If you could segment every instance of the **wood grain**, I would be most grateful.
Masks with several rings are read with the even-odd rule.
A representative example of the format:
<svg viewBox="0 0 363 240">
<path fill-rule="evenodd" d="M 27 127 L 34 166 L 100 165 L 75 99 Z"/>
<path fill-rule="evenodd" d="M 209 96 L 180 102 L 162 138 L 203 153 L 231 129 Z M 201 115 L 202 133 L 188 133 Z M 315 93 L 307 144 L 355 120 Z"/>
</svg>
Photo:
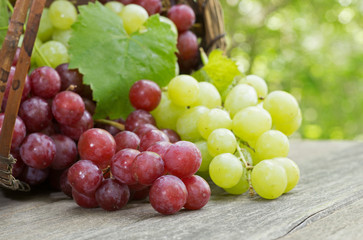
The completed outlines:
<svg viewBox="0 0 363 240">
<path fill-rule="evenodd" d="M 299 239 L 303 238 L 320 239 L 321 235 L 328 239 L 346 239 L 344 235 L 351 239 L 361 239 L 363 232 L 362 226 L 363 182 L 363 144 L 356 142 L 329 142 L 293 141 L 291 145 L 292 149 L 290 155 L 298 164 L 301 170 L 302 177 L 297 187 L 289 193 L 273 201 L 264 200 L 257 196 L 251 198 L 245 194 L 240 196 L 230 196 L 213 186 L 214 195 L 206 207 L 198 211 L 189 211 L 183 210 L 177 214 L 170 216 L 162 216 L 153 210 L 149 203 L 141 202 L 128 204 L 126 208 L 117 212 L 106 212 L 99 209 L 83 209 L 79 207 L 61 193 L 33 192 L 28 194 L 0 191 L 0 233 L 1 239 L 150 239 L 273 239 L 284 238 Z"/>
</svg>

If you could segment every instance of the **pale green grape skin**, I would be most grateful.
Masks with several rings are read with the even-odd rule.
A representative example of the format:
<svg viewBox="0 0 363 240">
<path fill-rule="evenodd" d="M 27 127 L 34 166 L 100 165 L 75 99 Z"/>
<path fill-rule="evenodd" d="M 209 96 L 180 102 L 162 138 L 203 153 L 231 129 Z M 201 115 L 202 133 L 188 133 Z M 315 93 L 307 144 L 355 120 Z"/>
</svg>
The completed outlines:
<svg viewBox="0 0 363 240">
<path fill-rule="evenodd" d="M 34 47 L 32 52 L 31 61 L 31 65 L 35 65 L 36 63 L 36 59 L 38 54 L 36 48 Z M 36 45 L 39 50 L 40 48 L 41 47 L 43 43 L 42 42 L 39 38 L 36 38 L 34 45 Z"/>
<path fill-rule="evenodd" d="M 284 168 L 275 162 L 268 160 L 264 160 L 259 163 L 253 168 L 251 176 L 251 182 L 253 187 L 257 194 L 266 199 L 275 199 L 282 195 L 286 189 L 287 183 L 287 176 Z"/>
<path fill-rule="evenodd" d="M 178 133 L 182 140 L 193 141 L 197 141 L 201 139 L 202 139 L 202 137 L 199 132 L 198 130 L 197 123 L 199 119 L 200 116 L 207 112 L 209 112 L 209 108 L 202 106 L 198 106 L 189 109 L 184 112 L 178 119 L 176 125 L 177 133 Z"/>
<path fill-rule="evenodd" d="M 192 105 L 194 106 L 198 106 L 200 105 L 205 106 L 209 108 L 214 108 L 221 107 L 222 103 L 221 97 L 216 87 L 212 84 L 208 82 L 199 82 L 199 94 L 198 98 L 194 104 Z"/>
<path fill-rule="evenodd" d="M 270 161 L 273 161 L 281 165 L 285 170 L 287 177 L 287 184 L 286 188 L 284 192 L 286 193 L 292 190 L 297 184 L 299 180 L 300 176 L 300 172 L 299 168 L 295 162 L 288 158 L 275 158 Z"/>
<path fill-rule="evenodd" d="M 240 138 L 248 142 L 252 142 L 256 141 L 259 136 L 265 132 L 271 129 L 272 125 L 272 120 L 270 114 L 265 110 L 256 106 L 252 106 L 241 110 L 234 116 L 232 122 L 233 124 L 232 129 L 234 133 Z"/>
<path fill-rule="evenodd" d="M 238 84 L 229 92 L 226 98 L 224 105 L 225 109 L 230 113 L 232 117 L 239 111 L 249 106 L 253 106 L 257 105 L 258 101 L 256 90 L 251 86 L 246 84 Z"/>
<path fill-rule="evenodd" d="M 147 11 L 142 7 L 138 5 L 134 4 L 130 4 L 123 7 L 122 10 L 119 15 L 121 17 L 125 29 L 128 34 L 131 34 L 137 31 L 141 28 L 148 18 L 149 17 Z"/>
<path fill-rule="evenodd" d="M 41 46 L 39 50 L 44 56 L 47 59 L 51 66 L 50 67 L 56 68 L 59 64 L 67 63 L 69 60 L 68 52 L 66 47 L 61 43 L 56 41 L 48 41 Z M 42 66 L 46 66 L 46 63 L 42 61 L 44 60 L 38 54 L 36 57 L 36 63 L 39 67 Z"/>
<path fill-rule="evenodd" d="M 224 128 L 221 128 L 214 130 L 209 136 L 207 141 L 208 145 L 208 151 L 211 156 L 216 156 L 223 153 L 229 153 L 233 154 L 236 150 L 237 146 L 237 141 L 235 135 L 229 130 Z"/>
<path fill-rule="evenodd" d="M 228 113 L 229 112 L 227 112 L 221 109 L 215 108 L 213 109 L 212 109 L 208 112 L 200 116 L 198 123 L 198 128 L 199 132 L 204 139 L 208 139 L 208 137 L 213 130 L 220 128 L 232 129 L 232 121 Z"/>
<path fill-rule="evenodd" d="M 50 40 L 50 39 L 52 36 L 54 28 L 50 20 L 49 15 L 49 10 L 48 8 L 44 8 L 40 21 L 39 28 L 37 34 L 37 38 L 38 38 L 43 42 Z"/>
<path fill-rule="evenodd" d="M 237 184 L 234 186 L 230 188 L 224 188 L 224 190 L 228 193 L 235 195 L 240 195 L 244 193 L 249 189 L 249 185 L 247 177 L 247 173 L 245 168 L 243 168 L 243 172 Z"/>
<path fill-rule="evenodd" d="M 243 172 L 243 168 L 241 163 L 236 156 L 230 153 L 224 153 L 214 157 L 209 166 L 209 174 L 214 183 L 218 186 L 224 188 L 230 188 L 236 185 L 239 181 Z"/>
<path fill-rule="evenodd" d="M 180 75 L 175 77 L 169 82 L 168 87 L 168 91 L 169 97 L 173 103 L 179 106 L 184 106 L 182 107 L 191 106 L 198 99 L 199 93 L 199 85 L 196 79 L 188 75 Z"/>
<path fill-rule="evenodd" d="M 274 125 L 282 124 L 291 121 L 297 116 L 299 111 L 299 107 L 298 103 L 295 98 L 290 94 L 284 91 L 274 91 L 270 93 L 269 93 L 265 99 L 264 102 L 263 107 L 270 113 Z"/>
<path fill-rule="evenodd" d="M 175 36 L 178 36 L 178 31 L 176 25 L 168 18 L 164 16 L 159 15 L 161 16 L 159 16 L 160 22 L 163 22 L 169 24 L 172 31 L 173 32 L 177 35 Z"/>
<path fill-rule="evenodd" d="M 113 12 L 119 15 L 121 12 L 124 6 L 122 3 L 115 1 L 109 1 L 111 2 L 107 2 L 104 6 L 109 9 Z"/>
<path fill-rule="evenodd" d="M 209 170 L 209 166 L 211 161 L 212 161 L 213 157 L 209 154 L 208 150 L 208 146 L 206 141 L 202 140 L 204 141 L 200 141 L 193 143 L 197 146 L 201 153 L 202 157 L 202 161 L 201 165 L 199 169 L 200 172 L 205 172 Z"/>
<path fill-rule="evenodd" d="M 301 111 L 299 108 L 298 114 L 291 120 L 283 123 L 279 122 L 276 122 L 275 124 L 275 128 L 280 131 L 284 133 L 285 135 L 290 136 L 300 128 L 302 122 L 302 118 Z"/>
<path fill-rule="evenodd" d="M 254 164 L 257 164 L 258 162 L 266 159 L 270 159 L 278 157 L 287 157 L 287 156 L 289 152 L 289 141 L 286 135 L 285 135 L 281 132 L 277 130 L 271 130 L 264 132 L 257 140 L 255 146 L 255 151 L 256 151 L 254 160 Z"/>
<path fill-rule="evenodd" d="M 162 128 L 169 128 L 176 131 L 176 127 L 177 119 L 187 110 L 185 107 L 181 107 L 176 105 L 172 103 L 168 96 L 167 92 L 162 92 L 162 95 L 161 100 L 157 108 L 150 112 L 156 120 L 157 126 L 159 129 Z"/>
<path fill-rule="evenodd" d="M 67 1 L 56 1 L 51 4 L 51 5 L 49 9 L 49 17 L 52 24 L 55 28 L 61 29 L 63 30 L 70 29 L 72 24 L 76 21 L 77 17 L 77 12 L 75 7 L 71 2 Z"/>
<path fill-rule="evenodd" d="M 53 32 L 52 39 L 56 41 L 60 42 L 65 46 L 68 48 L 69 46 L 68 42 L 72 35 L 72 29 L 64 30 L 59 29 L 55 29 Z"/>
<path fill-rule="evenodd" d="M 249 75 L 245 77 L 247 78 L 241 79 L 242 80 L 238 83 L 245 83 L 252 86 L 256 91 L 258 98 L 261 99 L 265 98 L 268 92 L 268 87 L 264 79 L 256 75 Z"/>
</svg>

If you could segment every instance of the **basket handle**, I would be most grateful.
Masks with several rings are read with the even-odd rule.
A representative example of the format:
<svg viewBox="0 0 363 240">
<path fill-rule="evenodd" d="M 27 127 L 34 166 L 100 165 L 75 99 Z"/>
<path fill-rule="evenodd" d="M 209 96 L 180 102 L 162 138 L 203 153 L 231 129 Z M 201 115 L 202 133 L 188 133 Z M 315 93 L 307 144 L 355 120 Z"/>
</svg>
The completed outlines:
<svg viewBox="0 0 363 240">
<path fill-rule="evenodd" d="M 25 29 L 24 40 L 20 52 L 19 59 L 17 63 L 13 81 L 10 90 L 8 99 L 1 133 L 0 134 L 0 161 L 2 161 L 0 174 L 4 175 L 9 174 L 9 168 L 11 171 L 12 166 L 15 162 L 10 154 L 11 143 L 15 122 L 18 112 L 27 73 L 30 66 L 30 60 L 39 25 L 40 20 L 46 0 L 33 0 L 31 5 L 29 17 L 26 30 Z M 19 186 L 17 181 L 11 176 L 11 172 L 5 182 L 5 187 L 9 184 L 9 180 L 12 184 L 11 189 L 16 190 L 22 190 L 22 184 Z M 13 38 L 7 35 L 6 39 L 13 40 L 10 44 L 14 44 L 16 49 L 18 37 Z M 18 14 L 22 14 L 25 8 L 25 16 L 29 6 L 21 5 L 22 9 L 20 9 Z M 18 17 L 15 13 L 15 8 L 13 17 L 16 26 L 16 24 L 23 26 L 23 23 L 15 21 Z M 3 82 L 1 89 L 4 85 L 6 89 L 6 83 Z M 17 1 L 18 2 L 26 2 L 27 0 Z M 7 169 L 2 168 L 7 164 Z M 9 28 L 8 34 L 12 34 Z M 4 163 L 4 159 L 8 159 L 8 161 Z M 4 181 L 0 184 L 4 187 Z M 1 176 L 0 180 L 4 180 Z M 8 58 L 14 56 L 7 56 Z"/>
</svg>

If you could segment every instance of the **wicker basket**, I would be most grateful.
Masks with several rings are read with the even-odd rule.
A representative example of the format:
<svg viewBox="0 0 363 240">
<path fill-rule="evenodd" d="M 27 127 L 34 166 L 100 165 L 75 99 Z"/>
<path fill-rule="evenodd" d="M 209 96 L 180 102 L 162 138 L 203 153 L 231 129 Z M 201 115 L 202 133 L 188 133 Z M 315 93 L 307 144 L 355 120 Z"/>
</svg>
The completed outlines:
<svg viewBox="0 0 363 240">
<path fill-rule="evenodd" d="M 163 6 L 161 15 L 165 15 L 168 9 L 175 4 L 183 3 L 192 7 L 196 16 L 196 23 L 191 30 L 201 39 L 200 47 L 207 53 L 216 48 L 224 50 L 226 47 L 224 27 L 223 12 L 220 4 L 218 0 L 162 0 Z M 12 175 L 12 167 L 16 160 L 11 155 L 7 156 L 0 156 L 0 186 L 9 189 L 23 191 L 29 191 L 30 189 L 29 185 L 20 181 L 15 179 Z M 1 49 L 1 56 L 9 56 L 8 59 L 13 59 L 15 51 L 11 51 L 7 49 Z M 93 2 L 96 0 L 71 0 L 74 4 L 79 5 L 86 4 L 89 2 Z M 54 0 L 47 0 L 46 5 L 47 7 Z M 0 73 L 0 79 L 4 82 L 8 81 L 3 77 Z M 4 62 L 0 62 L 1 67 L 5 66 L 5 59 Z M 19 104 L 14 104 L 17 112 Z M 7 73 L 10 68 L 8 69 L 4 68 Z M 21 2 L 26 0 L 17 0 Z M 0 146 L 1 149 L 4 146 Z"/>
</svg>

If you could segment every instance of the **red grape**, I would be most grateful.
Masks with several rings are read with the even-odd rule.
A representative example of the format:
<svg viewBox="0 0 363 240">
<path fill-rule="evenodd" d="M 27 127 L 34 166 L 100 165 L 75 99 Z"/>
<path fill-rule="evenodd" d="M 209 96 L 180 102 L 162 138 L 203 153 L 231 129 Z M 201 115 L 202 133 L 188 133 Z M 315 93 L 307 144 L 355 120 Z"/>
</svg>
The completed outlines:
<svg viewBox="0 0 363 240">
<path fill-rule="evenodd" d="M 187 190 L 184 184 L 178 177 L 170 175 L 166 175 L 158 178 L 153 184 L 150 190 L 149 197 L 150 202 L 153 208 L 160 213 L 166 215 L 173 214 L 179 211 L 185 204 L 187 200 L 187 194 L 188 196 Z"/>
<path fill-rule="evenodd" d="M 154 82 L 149 80 L 140 80 L 136 82 L 135 82 L 130 89 L 129 94 L 129 98 L 132 105 L 137 109 L 142 109 L 146 111 L 151 111 L 155 109 L 158 105 L 161 99 L 161 90 L 159 86 Z"/>
<path fill-rule="evenodd" d="M 84 103 L 85 105 L 85 109 L 92 115 L 94 115 L 95 111 L 96 105 L 92 100 L 85 98 L 83 98 Z"/>
<path fill-rule="evenodd" d="M 87 208 L 94 208 L 98 207 L 98 203 L 97 202 L 94 194 L 92 194 L 88 195 L 77 192 L 73 187 L 72 192 L 72 196 L 74 200 L 80 207 Z"/>
<path fill-rule="evenodd" d="M 151 145 L 155 144 L 156 142 L 163 141 L 169 142 L 169 140 L 166 134 L 159 130 L 151 130 L 144 134 L 140 141 L 140 151 L 144 151 L 148 149 Z"/>
<path fill-rule="evenodd" d="M 50 125 L 53 117 L 52 115 L 51 108 L 47 101 L 39 97 L 34 96 L 24 101 L 21 105 L 19 111 L 19 116 L 23 119 L 25 124 L 28 131 L 29 132 L 37 132 L 42 130 Z"/>
<path fill-rule="evenodd" d="M 164 163 L 161 157 L 157 154 L 153 152 L 150 152 L 146 151 L 141 153 L 137 156 L 133 162 L 132 167 L 132 173 L 137 182 L 143 185 L 150 185 L 158 178 L 163 175 L 164 171 Z"/>
<path fill-rule="evenodd" d="M 147 124 L 149 123 L 145 124 L 144 124 L 136 128 L 133 132 L 139 136 L 139 138 L 143 138 L 141 137 L 146 133 L 151 130 L 158 129 L 157 127 L 151 124 Z"/>
<path fill-rule="evenodd" d="M 88 160 L 80 160 L 71 166 L 68 170 L 68 180 L 73 189 L 80 193 L 84 194 L 89 195 L 94 193 L 101 183 L 103 178 L 102 171 L 92 162 Z"/>
<path fill-rule="evenodd" d="M 49 170 L 48 168 L 42 169 L 38 169 L 27 166 L 26 166 L 21 175 L 19 178 L 23 181 L 31 185 L 37 185 L 44 182 L 47 178 L 49 174 Z"/>
<path fill-rule="evenodd" d="M 171 146 L 164 155 L 164 161 L 166 170 L 171 174 L 183 178 L 191 176 L 196 173 L 199 168 L 201 164 L 202 159 L 200 150 L 196 147 L 193 143 L 185 141 L 179 141 Z"/>
<path fill-rule="evenodd" d="M 129 131 L 133 131 L 138 127 L 144 124 L 148 123 L 154 125 L 156 125 L 155 119 L 153 117 L 149 112 L 139 109 L 140 110 L 136 110 L 129 114 L 129 115 L 126 120 L 125 125 L 125 129 Z"/>
<path fill-rule="evenodd" d="M 77 94 L 73 92 L 69 91 L 65 91 L 58 93 L 54 98 L 52 104 L 52 112 L 56 120 L 61 124 L 65 125 L 69 125 L 76 124 L 82 117 L 84 113 L 85 109 L 85 105 L 81 97 Z"/>
<path fill-rule="evenodd" d="M 157 142 L 149 147 L 147 150 L 148 151 L 156 153 L 163 159 L 163 157 L 165 153 L 169 148 L 172 144 L 173 143 L 162 141 L 158 142 Z"/>
<path fill-rule="evenodd" d="M 72 187 L 69 182 L 68 179 L 68 169 L 67 169 L 63 171 L 60 177 L 60 187 L 63 193 L 70 197 L 72 197 Z"/>
<path fill-rule="evenodd" d="M 137 183 L 132 174 L 132 165 L 135 158 L 140 152 L 138 150 L 132 149 L 123 149 L 115 154 L 112 159 L 111 162 L 111 171 L 113 176 L 119 181 L 128 185 L 132 185 Z"/>
<path fill-rule="evenodd" d="M 61 80 L 59 75 L 56 70 L 52 68 L 47 66 L 43 66 L 43 67 L 36 68 L 31 74 L 30 76 L 30 80 L 32 93 L 36 96 L 38 96 L 46 99 L 51 98 L 52 98 L 60 91 L 61 85 Z"/>
<path fill-rule="evenodd" d="M 18 149 L 17 151 L 13 151 L 11 152 L 12 156 L 16 159 L 16 163 L 13 165 L 12 172 L 12 176 L 14 176 L 16 178 L 21 174 L 25 167 L 26 166 L 22 160 Z"/>
<path fill-rule="evenodd" d="M 147 198 L 149 194 L 150 188 L 151 187 L 145 187 L 145 188 L 138 191 L 134 191 L 130 192 L 130 199 L 133 200 L 137 201 L 138 200 L 142 200 Z"/>
<path fill-rule="evenodd" d="M 97 128 L 93 128 L 84 132 L 80 137 L 78 143 L 78 149 L 81 159 L 91 160 L 93 162 L 102 169 L 106 167 L 110 164 L 111 159 L 115 153 L 116 148 L 116 144 L 113 136 L 106 131 L 102 129 Z"/>
<path fill-rule="evenodd" d="M 192 32 L 190 31 L 186 31 L 178 36 L 177 49 L 178 47 L 179 52 L 177 55 L 179 59 L 183 61 L 196 58 L 198 55 L 198 44 L 196 35 Z"/>
<path fill-rule="evenodd" d="M 78 156 L 76 143 L 70 138 L 66 136 L 62 135 L 54 135 L 50 137 L 53 139 L 56 147 L 56 153 L 53 161 L 50 166 L 51 168 L 59 170 L 64 169 L 70 167 L 73 163 L 77 161 L 77 154 Z"/>
<path fill-rule="evenodd" d="M 91 114 L 86 110 L 85 110 L 82 117 L 81 118 L 76 124 L 70 125 L 60 125 L 60 129 L 63 134 L 71 138 L 76 141 L 78 141 L 81 135 L 87 130 L 93 128 L 94 123 Z"/>
<path fill-rule="evenodd" d="M 43 169 L 49 167 L 53 161 L 55 156 L 56 150 L 56 146 L 53 140 L 48 136 L 44 134 L 40 133 L 32 133 L 25 138 L 20 148 L 20 154 L 22 159 L 24 163 L 31 167 L 39 169 Z"/>
<path fill-rule="evenodd" d="M 128 131 L 122 131 L 114 136 L 116 144 L 116 152 L 117 152 L 123 149 L 128 148 L 134 149 L 138 149 L 140 143 L 140 139 L 139 138 L 135 133 Z"/>
<path fill-rule="evenodd" d="M 68 68 L 69 64 L 67 62 L 56 67 L 56 69 L 55 69 L 58 73 L 60 77 L 61 83 L 61 91 L 67 90 L 72 84 L 75 87 L 73 91 L 79 94 L 82 92 L 83 88 L 83 84 L 82 80 L 83 78 L 82 74 L 79 73 L 77 69 L 70 69 Z"/>
<path fill-rule="evenodd" d="M 153 15 L 154 14 L 159 13 L 161 12 L 162 4 L 160 0 L 135 0 L 134 3 L 141 6 L 148 12 L 149 16 Z"/>
<path fill-rule="evenodd" d="M 16 66 L 17 63 L 20 55 L 20 51 L 21 49 L 19 46 L 16 50 L 13 61 L 12 66 Z"/>
<path fill-rule="evenodd" d="M 109 211 L 113 211 L 118 210 L 125 206 L 129 200 L 130 194 L 128 186 L 125 184 L 117 182 L 117 180 L 113 179 L 105 179 L 101 184 L 97 190 L 95 194 L 95 197 L 97 202 L 99 206 L 105 210 Z"/>
<path fill-rule="evenodd" d="M 190 6 L 183 4 L 178 4 L 180 5 L 175 5 L 173 6 L 168 10 L 167 17 L 173 21 L 177 28 L 179 32 L 184 32 L 191 28 L 195 21 L 195 14 L 193 10 Z"/>
<path fill-rule="evenodd" d="M 173 143 L 177 142 L 181 140 L 180 135 L 179 137 L 178 133 L 171 129 L 159 129 L 167 135 L 171 143 Z"/>
<path fill-rule="evenodd" d="M 211 193 L 211 192 L 210 188 L 208 184 L 202 177 L 195 175 L 193 175 L 193 176 L 181 179 L 185 185 L 187 189 L 188 193 L 188 196 L 186 204 L 185 203 L 184 208 L 192 210 L 196 210 L 201 208 L 207 204 L 209 200 Z"/>
<path fill-rule="evenodd" d="M 18 117 L 16 117 L 14 128 L 11 145 L 11 150 L 14 150 L 18 148 L 26 136 L 26 127 L 22 119 Z M 4 118 L 4 113 L 0 113 L 0 132 L 1 132 L 3 124 Z"/>
</svg>

